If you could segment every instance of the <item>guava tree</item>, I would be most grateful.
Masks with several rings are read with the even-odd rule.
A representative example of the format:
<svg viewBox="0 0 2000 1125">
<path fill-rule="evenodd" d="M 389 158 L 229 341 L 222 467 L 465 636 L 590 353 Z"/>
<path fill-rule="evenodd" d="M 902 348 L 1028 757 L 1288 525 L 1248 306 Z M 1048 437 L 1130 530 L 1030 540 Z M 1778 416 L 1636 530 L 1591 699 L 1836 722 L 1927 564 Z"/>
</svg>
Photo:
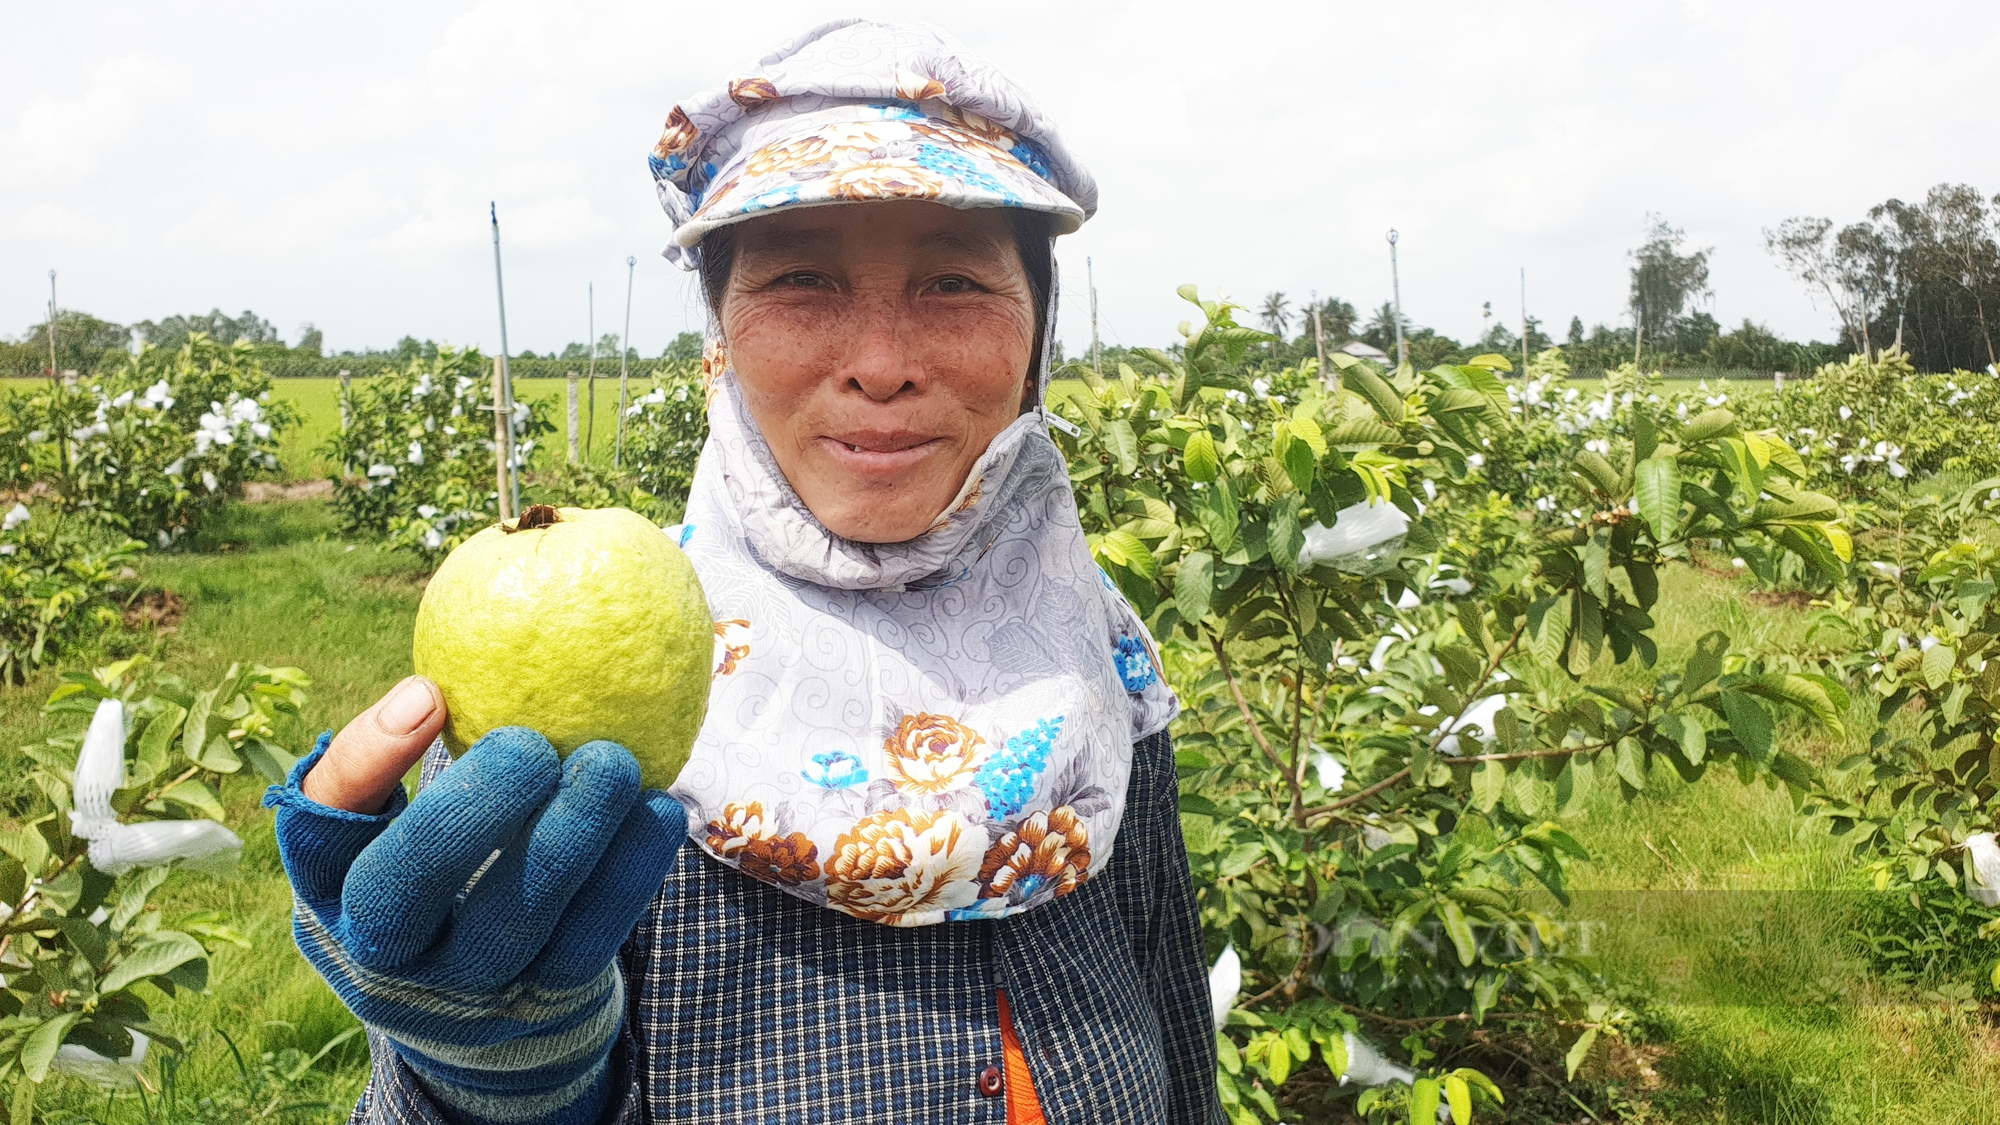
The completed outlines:
<svg viewBox="0 0 2000 1125">
<path fill-rule="evenodd" d="M 1702 547 L 1796 558 L 1803 573 L 1838 575 L 1850 547 L 1836 502 L 1805 487 L 1806 466 L 1774 432 L 1747 432 L 1722 408 L 1682 421 L 1640 395 L 1615 404 L 1594 437 L 1578 432 L 1564 453 L 1576 509 L 1536 511 L 1488 486 L 1525 415 L 1508 397 L 1503 357 L 1391 374 L 1358 360 L 1325 378 L 1311 366 L 1251 377 L 1244 355 L 1266 335 L 1235 324 L 1234 306 L 1180 291 L 1200 311 L 1173 352 L 1142 350 L 1112 378 L 1069 367 L 1050 400 L 1077 433 L 1059 437 L 1099 565 L 1147 618 L 1188 711 L 1176 730 L 1184 826 L 1212 948 L 1239 951 L 1247 982 L 1219 1040 L 1225 1101 L 1235 1122 L 1277 1119 L 1357 1069 L 1355 1053 L 1410 1080 L 1371 1086 L 1356 1109 L 1428 1123 L 1441 1100 L 1464 1122 L 1497 1088 L 1458 1062 L 1477 1058 L 1470 1032 L 1565 1036 L 1571 1073 L 1601 1033 L 1617 1034 L 1624 1017 L 1574 959 L 1550 904 L 1568 902 L 1565 868 L 1588 857 L 1558 821 L 1602 790 L 1633 797 L 1664 767 L 1693 780 L 1716 764 L 1804 789 L 1814 771 L 1777 744 L 1781 714 L 1837 727 L 1846 695 L 1833 678 L 1760 668 L 1712 633 L 1680 667 L 1658 670 L 1653 617 L 1662 570 Z M 1634 687 L 1582 682 L 1597 666 L 1636 660 L 1649 671 Z M 1368 1038 L 1401 1041 L 1408 1070 L 1377 1058 Z"/>
</svg>

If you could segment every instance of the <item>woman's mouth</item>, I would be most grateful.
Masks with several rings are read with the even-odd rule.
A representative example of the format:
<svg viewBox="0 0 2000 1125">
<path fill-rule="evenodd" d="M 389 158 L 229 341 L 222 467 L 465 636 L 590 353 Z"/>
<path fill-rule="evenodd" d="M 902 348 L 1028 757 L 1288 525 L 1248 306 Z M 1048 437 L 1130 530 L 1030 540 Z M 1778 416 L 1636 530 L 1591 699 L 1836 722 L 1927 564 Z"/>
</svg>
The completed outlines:
<svg viewBox="0 0 2000 1125">
<path fill-rule="evenodd" d="M 865 475 L 893 475 L 906 471 L 941 451 L 946 443 L 943 438 L 904 431 L 846 433 L 821 436 L 820 443 L 833 461 L 849 471 Z"/>
</svg>

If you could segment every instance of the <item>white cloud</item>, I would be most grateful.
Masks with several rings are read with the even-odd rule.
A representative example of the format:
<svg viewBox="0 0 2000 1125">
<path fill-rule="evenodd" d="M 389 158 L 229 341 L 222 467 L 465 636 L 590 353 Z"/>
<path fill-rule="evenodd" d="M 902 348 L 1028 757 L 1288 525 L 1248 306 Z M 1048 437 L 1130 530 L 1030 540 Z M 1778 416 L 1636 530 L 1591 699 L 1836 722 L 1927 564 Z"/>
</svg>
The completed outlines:
<svg viewBox="0 0 2000 1125">
<path fill-rule="evenodd" d="M 1463 338 L 1480 334 L 1482 300 L 1513 323 L 1520 267 L 1527 267 L 1529 308 L 1551 328 L 1622 317 L 1626 259 L 1649 211 L 1662 213 L 1713 253 L 1716 316 L 1826 338 L 1830 321 L 1761 251 L 1759 229 L 1800 212 L 1851 220 L 1887 196 L 1914 197 L 1943 180 L 2000 192 L 2000 154 L 1977 140 L 2000 132 L 2000 107 L 1984 89 L 2000 26 L 1992 5 L 1949 0 L 1906 4 L 1893 18 L 1858 2 L 1429 2 L 1397 4 L 1096 4 L 1038 2 L 944 14 L 954 33 L 1017 74 L 1051 106 L 1101 180 L 1101 215 L 1063 247 L 1067 340 L 1087 336 L 1083 257 L 1094 257 L 1106 339 L 1157 344 L 1184 315 L 1171 291 L 1186 280 L 1252 301 L 1268 290 L 1343 296 L 1365 310 L 1389 296 L 1385 229 L 1402 230 L 1403 304 L 1413 318 Z M 388 344 L 404 334 L 495 343 L 487 201 L 498 201 L 505 236 L 514 345 L 543 351 L 584 337 L 584 285 L 598 283 L 600 332 L 621 316 L 624 257 L 638 255 L 633 342 L 651 352 L 701 320 L 691 284 L 656 255 L 667 236 L 643 163 L 670 104 L 838 10 L 785 0 L 753 9 L 604 1 L 363 2 L 328 10 L 238 2 L 162 7 L 131 3 L 24 10 L 11 30 L 54 49 L 19 53 L 0 77 L 0 301 L 0 331 L 18 331 L 41 316 L 46 267 L 62 270 L 64 303 L 125 321 L 198 310 L 254 308 L 289 331 L 312 319 L 336 348 Z M 888 0 L 873 15 L 939 19 L 936 6 Z M 1937 29 L 1911 45 L 1894 29 Z"/>
</svg>

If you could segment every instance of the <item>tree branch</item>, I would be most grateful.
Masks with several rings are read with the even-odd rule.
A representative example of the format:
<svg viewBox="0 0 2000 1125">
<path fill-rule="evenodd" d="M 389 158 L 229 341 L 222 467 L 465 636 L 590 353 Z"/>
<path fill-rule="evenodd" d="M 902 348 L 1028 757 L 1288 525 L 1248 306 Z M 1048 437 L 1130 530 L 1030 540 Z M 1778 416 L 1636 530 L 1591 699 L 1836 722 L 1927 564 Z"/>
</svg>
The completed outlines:
<svg viewBox="0 0 2000 1125">
<path fill-rule="evenodd" d="M 1288 767 L 1272 747 L 1254 716 L 1230 664 L 1220 635 L 1211 634 L 1211 644 L 1234 699 L 1256 743 L 1262 752 L 1280 772 L 1286 776 L 1288 785 L 1296 791 L 1296 782 L 1292 781 Z"/>
</svg>

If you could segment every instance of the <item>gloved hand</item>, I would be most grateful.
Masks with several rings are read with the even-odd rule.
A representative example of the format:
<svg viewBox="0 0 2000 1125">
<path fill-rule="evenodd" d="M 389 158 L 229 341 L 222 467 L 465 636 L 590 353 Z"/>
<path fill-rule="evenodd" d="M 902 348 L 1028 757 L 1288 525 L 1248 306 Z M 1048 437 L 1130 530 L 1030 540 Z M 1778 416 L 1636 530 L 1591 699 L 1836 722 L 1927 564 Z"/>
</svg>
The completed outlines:
<svg viewBox="0 0 2000 1125">
<path fill-rule="evenodd" d="M 657 790 L 641 791 L 638 765 L 625 749 L 609 742 L 589 743 L 560 762 L 547 740 L 528 729 L 494 730 L 408 802 L 395 786 L 382 813 L 370 815 L 319 804 L 300 785 L 327 751 L 328 737 L 265 797 L 275 807 L 279 852 L 296 894 L 295 935 L 300 949 L 357 1017 L 384 1036 L 452 1116 L 493 1121 L 594 1121 L 609 1093 L 608 1055 L 621 1026 L 626 1002 L 615 954 L 671 869 L 685 836 L 685 813 L 678 801 Z"/>
</svg>

